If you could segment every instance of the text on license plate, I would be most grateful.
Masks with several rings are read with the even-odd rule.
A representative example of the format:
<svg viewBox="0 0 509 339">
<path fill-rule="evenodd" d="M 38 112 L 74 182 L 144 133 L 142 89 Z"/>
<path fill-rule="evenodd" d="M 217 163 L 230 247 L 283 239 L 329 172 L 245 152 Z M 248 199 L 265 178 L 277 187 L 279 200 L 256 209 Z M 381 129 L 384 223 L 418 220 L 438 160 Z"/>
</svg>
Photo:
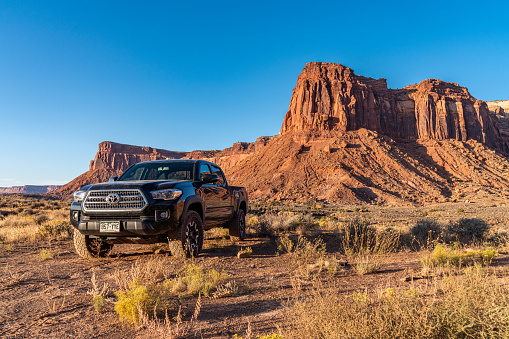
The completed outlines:
<svg viewBox="0 0 509 339">
<path fill-rule="evenodd" d="M 120 232 L 120 221 L 101 221 L 100 224 L 100 232 Z"/>
</svg>

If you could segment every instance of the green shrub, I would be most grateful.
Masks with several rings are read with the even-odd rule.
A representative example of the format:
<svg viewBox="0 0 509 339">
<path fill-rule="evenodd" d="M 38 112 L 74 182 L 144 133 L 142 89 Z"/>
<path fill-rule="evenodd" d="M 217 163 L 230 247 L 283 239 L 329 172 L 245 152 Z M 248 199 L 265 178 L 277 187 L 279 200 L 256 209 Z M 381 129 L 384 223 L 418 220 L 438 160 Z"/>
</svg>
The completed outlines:
<svg viewBox="0 0 509 339">
<path fill-rule="evenodd" d="M 131 323 L 136 324 L 140 323 L 140 319 L 139 308 L 150 317 L 154 316 L 154 310 L 157 314 L 162 311 L 166 311 L 171 305 L 172 295 L 171 291 L 166 284 L 156 283 L 145 285 L 137 281 L 133 281 L 129 286 L 129 289 L 125 291 L 118 291 L 115 293 L 118 299 L 114 308 L 121 320 L 125 320 Z"/>
<path fill-rule="evenodd" d="M 106 304 L 106 302 L 104 296 L 100 295 L 95 295 L 93 298 L 93 305 L 95 310 L 100 313 L 104 311 Z"/>
<path fill-rule="evenodd" d="M 409 230 L 414 240 L 422 247 L 426 247 L 434 243 L 439 240 L 442 235 L 442 228 L 440 224 L 434 219 L 422 219 L 417 221 L 415 225 Z"/>
<path fill-rule="evenodd" d="M 173 293 L 185 294 L 190 295 L 195 295 L 199 293 L 203 294 L 205 296 L 209 296 L 211 292 L 226 280 L 228 276 L 224 271 L 220 272 L 214 269 L 212 269 L 205 271 L 193 263 L 185 266 L 184 270 L 175 281 L 169 281 L 165 284 L 170 287 Z"/>
<path fill-rule="evenodd" d="M 482 242 L 486 240 L 489 234 L 490 227 L 484 220 L 475 218 L 464 218 L 452 223 L 448 226 L 447 231 L 448 235 L 453 241 L 457 241 L 463 244 L 470 244 L 474 242 Z"/>
<path fill-rule="evenodd" d="M 457 246 L 453 246 L 449 247 L 445 245 L 437 244 L 431 254 L 421 259 L 422 264 L 426 267 L 431 267 L 438 266 L 443 267 L 450 266 L 454 266 L 458 267 L 472 264 L 477 262 L 481 262 L 485 264 L 491 264 L 492 260 L 498 253 L 491 247 L 487 247 L 482 250 L 470 250 L 464 251 L 457 249 Z"/>
</svg>

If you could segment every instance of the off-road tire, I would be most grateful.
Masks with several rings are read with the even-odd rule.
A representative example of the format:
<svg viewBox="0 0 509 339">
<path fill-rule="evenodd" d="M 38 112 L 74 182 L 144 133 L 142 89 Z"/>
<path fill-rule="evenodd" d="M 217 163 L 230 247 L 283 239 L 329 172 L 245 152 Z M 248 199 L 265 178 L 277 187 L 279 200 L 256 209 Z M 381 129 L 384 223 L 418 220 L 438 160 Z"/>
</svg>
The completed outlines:
<svg viewBox="0 0 509 339">
<path fill-rule="evenodd" d="M 240 209 L 239 210 L 236 214 L 233 219 L 229 224 L 229 234 L 231 239 L 234 240 L 244 240 L 246 235 L 246 227 L 245 214 L 244 210 Z"/>
<path fill-rule="evenodd" d="M 182 222 L 178 233 L 181 239 L 176 241 L 170 240 L 169 243 L 169 247 L 173 256 L 178 257 L 197 257 L 202 250 L 204 234 L 202 220 L 199 214 L 194 211 L 188 211 L 182 218 Z"/>
<path fill-rule="evenodd" d="M 73 238 L 75 250 L 80 257 L 87 259 L 102 257 L 107 256 L 111 251 L 114 245 L 104 241 L 84 235 L 75 228 Z"/>
</svg>

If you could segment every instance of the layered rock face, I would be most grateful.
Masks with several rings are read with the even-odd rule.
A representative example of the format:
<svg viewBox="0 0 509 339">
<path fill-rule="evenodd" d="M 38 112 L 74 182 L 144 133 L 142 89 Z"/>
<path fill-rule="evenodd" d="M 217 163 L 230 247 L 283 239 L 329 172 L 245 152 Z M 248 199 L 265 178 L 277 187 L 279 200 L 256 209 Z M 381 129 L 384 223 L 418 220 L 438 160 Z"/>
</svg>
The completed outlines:
<svg viewBox="0 0 509 339">
<path fill-rule="evenodd" d="M 94 160 L 91 160 L 89 168 L 91 170 L 97 170 L 102 168 L 123 171 L 133 164 L 143 161 L 170 159 L 178 159 L 183 157 L 188 153 L 170 151 L 148 147 L 144 147 L 122 144 L 109 141 L 104 141 L 99 144 L 99 150 L 96 154 Z"/>
<path fill-rule="evenodd" d="M 232 147 L 227 148 L 221 151 L 192 151 L 183 158 L 194 159 L 203 159 L 217 164 L 225 171 L 227 171 L 238 163 L 246 158 L 250 155 L 266 146 L 275 137 L 269 137 L 265 136 L 263 137 L 259 137 L 254 143 L 244 142 L 240 142 L 234 143 Z"/>
<path fill-rule="evenodd" d="M 1 187 L 0 188 L 0 193 L 12 193 L 33 194 L 43 194 L 51 192 L 61 187 L 62 186 L 52 185 L 25 185 L 23 186 Z"/>
<path fill-rule="evenodd" d="M 291 99 L 289 110 L 284 119 L 280 134 L 290 133 L 320 135 L 356 130 L 363 128 L 382 133 L 392 138 L 413 140 L 420 139 L 454 139 L 464 141 L 473 139 L 505 152 L 509 151 L 507 140 L 500 135 L 500 124 L 496 118 L 489 113 L 488 106 L 483 101 L 477 100 L 470 95 L 467 89 L 456 84 L 434 79 L 425 80 L 417 84 L 396 90 L 388 89 L 385 79 L 375 79 L 354 74 L 353 70 L 340 64 L 315 62 L 307 64 L 299 77 Z"/>
<path fill-rule="evenodd" d="M 505 115 L 503 114 L 509 113 L 509 100 L 498 100 L 496 101 L 490 101 L 486 102 L 490 111 L 498 115 Z"/>
</svg>

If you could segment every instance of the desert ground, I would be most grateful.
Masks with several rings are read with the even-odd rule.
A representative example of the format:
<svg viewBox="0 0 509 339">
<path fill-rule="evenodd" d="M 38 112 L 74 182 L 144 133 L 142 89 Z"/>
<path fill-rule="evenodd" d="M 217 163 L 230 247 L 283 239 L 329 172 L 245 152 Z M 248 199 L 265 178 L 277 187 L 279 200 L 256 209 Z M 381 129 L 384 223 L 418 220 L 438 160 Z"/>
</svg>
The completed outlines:
<svg viewBox="0 0 509 339">
<path fill-rule="evenodd" d="M 230 240 L 226 229 L 213 229 L 206 232 L 203 252 L 199 257 L 190 259 L 172 257 L 167 245 L 115 245 L 108 257 L 89 260 L 81 259 L 74 251 L 68 217 L 68 203 L 39 195 L 10 195 L 0 195 L 0 338 L 229 338 L 265 338 L 448 337 L 507 337 L 509 333 L 508 262 L 507 241 L 509 198 L 495 194 L 476 200 L 421 206 L 298 204 L 251 202 L 248 218 L 248 238 L 243 241 Z"/>
</svg>

